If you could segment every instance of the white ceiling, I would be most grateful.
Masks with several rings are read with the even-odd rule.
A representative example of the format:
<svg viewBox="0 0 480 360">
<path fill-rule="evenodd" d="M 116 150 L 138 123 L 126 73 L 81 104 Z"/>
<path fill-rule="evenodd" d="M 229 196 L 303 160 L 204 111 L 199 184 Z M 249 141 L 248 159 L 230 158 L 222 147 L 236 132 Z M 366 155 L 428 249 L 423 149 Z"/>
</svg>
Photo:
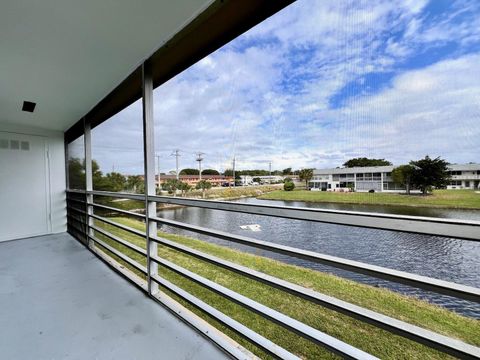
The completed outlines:
<svg viewBox="0 0 480 360">
<path fill-rule="evenodd" d="M 57 130 L 66 130 L 84 115 L 117 85 L 149 55 L 210 4 L 211 0 L 64 0 L 15 0 L 3 1 L 0 7 L 0 122 L 33 126 Z M 34 113 L 22 112 L 21 108 L 24 100 L 38 103 Z"/>
</svg>

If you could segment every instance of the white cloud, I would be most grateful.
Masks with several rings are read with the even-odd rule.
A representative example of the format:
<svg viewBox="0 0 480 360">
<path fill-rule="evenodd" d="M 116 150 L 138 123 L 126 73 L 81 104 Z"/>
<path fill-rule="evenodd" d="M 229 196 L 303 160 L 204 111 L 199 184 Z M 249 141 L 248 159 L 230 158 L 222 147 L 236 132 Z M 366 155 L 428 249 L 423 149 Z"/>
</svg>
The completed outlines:
<svg viewBox="0 0 480 360">
<path fill-rule="evenodd" d="M 299 1 L 155 90 L 156 148 L 161 157 L 161 169 L 165 172 L 174 168 L 174 158 L 169 155 L 173 149 L 182 148 L 181 167 L 195 167 L 194 151 L 206 152 L 204 167 L 228 168 L 235 154 L 239 168 L 267 168 L 270 160 L 275 168 L 340 166 L 346 159 L 356 156 L 385 157 L 395 162 L 402 162 L 428 154 L 435 156 L 439 155 L 456 162 L 478 161 L 479 127 L 479 56 L 456 54 L 456 59 L 445 60 L 419 70 L 399 70 L 398 66 L 410 56 L 448 40 L 464 45 L 478 40 L 478 17 L 470 16 L 459 22 L 457 16 L 476 7 L 474 1 L 459 4 L 455 13 L 440 16 L 434 21 L 427 22 L 423 11 L 428 1 L 411 0 L 343 1 Z M 141 172 L 143 166 L 141 153 L 141 108 L 137 103 L 94 131 L 94 157 L 98 158 L 105 170 L 110 172 L 112 164 L 128 173 Z M 390 72 L 398 74 L 384 87 L 372 92 L 365 76 Z M 332 105 L 332 99 L 341 91 L 345 91 L 346 103 Z"/>
<path fill-rule="evenodd" d="M 329 134 L 332 140 L 328 141 L 324 130 L 315 133 L 315 124 L 304 130 L 310 135 L 310 143 L 321 137 L 331 149 L 340 152 L 355 152 L 378 157 L 385 157 L 399 163 L 428 154 L 435 156 L 441 156 L 452 162 L 460 162 L 479 161 L 480 128 L 478 124 L 480 120 L 479 106 L 480 102 L 480 53 L 450 60 L 445 60 L 423 69 L 405 72 L 395 78 L 390 87 L 373 96 L 361 96 L 353 99 L 343 108 L 330 115 L 339 120 L 338 124 Z"/>
</svg>

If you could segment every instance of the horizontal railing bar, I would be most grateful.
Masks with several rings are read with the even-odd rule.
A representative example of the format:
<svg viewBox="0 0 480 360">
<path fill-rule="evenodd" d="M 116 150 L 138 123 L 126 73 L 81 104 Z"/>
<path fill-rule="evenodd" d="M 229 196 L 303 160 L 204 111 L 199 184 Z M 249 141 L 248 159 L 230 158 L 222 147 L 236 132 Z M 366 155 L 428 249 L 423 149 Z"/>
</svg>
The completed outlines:
<svg viewBox="0 0 480 360">
<path fill-rule="evenodd" d="M 291 247 L 242 236 L 176 221 L 157 217 L 150 218 L 160 223 L 202 234 L 259 248 L 270 251 L 300 258 L 358 273 L 399 283 L 463 299 L 480 303 L 480 289 L 424 276 L 359 262 Z"/>
<path fill-rule="evenodd" d="M 68 193 L 77 194 L 81 194 L 85 195 L 87 192 L 86 190 L 74 189 L 67 189 L 66 192 Z"/>
<path fill-rule="evenodd" d="M 152 255 L 151 260 L 164 267 L 184 277 L 189 279 L 210 290 L 252 311 L 317 344 L 345 358 L 356 359 L 377 359 L 377 358 L 340 340 L 307 325 L 286 315 L 233 291 L 190 271 L 183 268 L 167 260 Z"/>
<path fill-rule="evenodd" d="M 234 340 L 229 337 L 224 333 L 203 319 L 198 315 L 194 313 L 165 293 L 159 291 L 152 295 L 153 298 L 163 306 L 169 310 L 190 326 L 196 329 L 205 336 L 207 337 L 228 354 L 235 359 L 242 360 L 260 360 L 260 358 L 241 346 Z"/>
<path fill-rule="evenodd" d="M 112 253 L 126 262 L 130 265 L 134 267 L 145 275 L 147 274 L 147 268 L 124 254 L 120 251 L 116 249 L 108 244 L 92 235 L 88 235 L 89 238 Z"/>
<path fill-rule="evenodd" d="M 131 216 L 132 216 L 144 219 L 145 217 L 145 215 L 126 210 L 120 209 L 113 207 L 108 206 L 96 203 L 87 204 L 95 207 L 116 212 L 117 212 Z"/>
<path fill-rule="evenodd" d="M 476 347 L 455 339 L 450 338 L 422 328 L 361 307 L 295 284 L 289 282 L 249 268 L 188 247 L 167 239 L 156 237 L 151 237 L 152 240 L 160 244 L 210 263 L 224 268 L 268 285 L 279 289 L 330 309 L 360 320 L 428 346 L 456 357 L 467 359 L 474 359 L 480 357 L 480 349 Z"/>
<path fill-rule="evenodd" d="M 302 220 L 324 222 L 350 226 L 369 227 L 379 229 L 419 233 L 430 235 L 453 237 L 474 240 L 480 240 L 480 236 L 477 231 L 480 227 L 479 221 L 401 215 L 339 210 L 292 207 L 274 205 L 235 203 L 234 202 L 191 199 L 163 196 L 149 196 L 148 200 L 159 202 L 229 211 L 248 213 L 269 216 L 281 217 Z M 99 191 L 94 191 L 66 190 L 70 192 L 132 199 L 141 201 L 145 199 L 145 195 Z M 436 229 L 429 228 L 425 229 L 426 224 L 436 223 Z M 378 224 L 378 219 L 391 221 L 387 223 Z M 465 231 L 450 231 L 459 228 Z M 439 226 L 444 227 L 439 230 Z"/>
<path fill-rule="evenodd" d="M 421 234 L 445 237 L 459 238 L 469 240 L 480 241 L 480 221 L 462 220 L 426 217 L 348 211 L 281 206 L 238 203 L 223 201 L 202 200 L 161 196 L 149 196 L 147 200 L 165 203 L 236 212 L 301 220 L 328 223 L 342 225 Z"/>
<path fill-rule="evenodd" d="M 93 246 L 88 248 L 90 251 L 102 261 L 123 277 L 124 277 L 142 291 L 147 292 L 147 281 L 141 278 L 130 269 L 124 266 L 115 259 L 102 248 L 100 246 L 96 247 Z"/>
<path fill-rule="evenodd" d="M 83 200 L 81 200 L 69 198 L 67 198 L 67 203 L 70 202 L 74 202 L 80 204 L 84 206 L 86 206 L 87 203 L 86 200 L 81 201 Z"/>
<path fill-rule="evenodd" d="M 181 298 L 229 328 L 249 341 L 258 346 L 274 357 L 281 359 L 299 360 L 298 357 L 279 346 L 257 333 L 211 306 L 182 289 L 165 279 L 157 275 L 151 275 L 152 280 L 170 291 Z"/>
<path fill-rule="evenodd" d="M 87 212 L 83 210 L 70 206 L 67 206 L 67 210 L 71 210 L 75 212 L 79 213 L 85 216 L 87 215 Z"/>
<path fill-rule="evenodd" d="M 147 200 L 158 202 L 236 212 L 301 220 L 336 224 L 340 225 L 360 227 L 437 236 L 458 238 L 468 240 L 480 241 L 480 222 L 476 221 L 402 215 L 323 209 L 318 209 L 272 205 L 236 203 L 232 202 L 181 198 L 162 196 L 149 196 Z M 100 191 L 76 191 L 68 190 L 67 192 L 85 193 L 102 196 L 133 199 L 141 201 L 145 199 L 145 195 Z"/>
<path fill-rule="evenodd" d="M 134 200 L 145 201 L 145 195 L 139 194 L 135 194 L 118 192 L 98 191 L 93 190 L 95 191 L 88 191 L 88 194 L 91 194 L 97 196 L 113 197 L 117 198 L 128 199 Z"/>
<path fill-rule="evenodd" d="M 131 233 L 138 236 L 145 238 L 146 236 L 147 235 L 143 232 L 139 230 L 134 229 L 122 224 L 120 224 L 108 219 L 95 214 L 88 215 L 93 218 L 101 221 L 116 227 L 120 229 Z"/>
<path fill-rule="evenodd" d="M 81 219 L 77 218 L 74 216 L 70 214 L 67 214 L 67 218 L 78 223 L 84 225 L 82 226 L 86 226 L 87 224 L 86 222 Z"/>
<path fill-rule="evenodd" d="M 70 227 L 76 231 L 80 234 L 86 237 L 87 236 L 85 230 L 86 229 L 81 229 L 79 228 L 75 225 L 71 223 L 67 223 L 67 228 Z"/>
<path fill-rule="evenodd" d="M 136 252 L 141 255 L 146 256 L 146 250 L 140 247 L 120 238 L 120 237 L 116 236 L 105 230 L 95 226 L 91 225 L 90 224 L 90 228 L 94 230 L 124 246 Z"/>
</svg>

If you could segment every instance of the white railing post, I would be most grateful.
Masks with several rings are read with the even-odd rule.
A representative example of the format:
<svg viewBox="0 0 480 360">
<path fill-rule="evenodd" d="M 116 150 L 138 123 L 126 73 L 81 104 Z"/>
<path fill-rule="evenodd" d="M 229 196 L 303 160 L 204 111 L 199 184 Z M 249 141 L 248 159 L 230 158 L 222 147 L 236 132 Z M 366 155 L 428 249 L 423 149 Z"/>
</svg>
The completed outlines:
<svg viewBox="0 0 480 360">
<path fill-rule="evenodd" d="M 94 235 L 92 227 L 94 220 L 91 216 L 94 210 L 92 205 L 93 201 L 93 195 L 88 193 L 93 191 L 93 181 L 92 160 L 91 137 L 91 127 L 90 122 L 84 121 L 84 139 L 85 161 L 85 179 L 86 201 L 86 215 L 87 229 L 86 234 L 88 247 L 91 248 L 95 245 L 94 244 L 90 237 Z"/>
<path fill-rule="evenodd" d="M 156 216 L 156 201 L 149 201 L 148 196 L 152 196 L 156 195 L 155 190 L 155 161 L 154 138 L 153 100 L 153 84 L 150 65 L 146 62 L 142 66 L 142 86 L 143 116 L 144 163 L 145 189 L 146 232 L 147 262 L 147 275 L 148 291 L 151 296 L 158 291 L 158 284 L 150 279 L 152 275 L 157 275 L 158 271 L 158 267 L 157 263 L 151 260 L 151 255 L 158 255 L 157 244 L 149 238 L 157 235 L 157 223 L 148 219 L 152 216 Z"/>
</svg>

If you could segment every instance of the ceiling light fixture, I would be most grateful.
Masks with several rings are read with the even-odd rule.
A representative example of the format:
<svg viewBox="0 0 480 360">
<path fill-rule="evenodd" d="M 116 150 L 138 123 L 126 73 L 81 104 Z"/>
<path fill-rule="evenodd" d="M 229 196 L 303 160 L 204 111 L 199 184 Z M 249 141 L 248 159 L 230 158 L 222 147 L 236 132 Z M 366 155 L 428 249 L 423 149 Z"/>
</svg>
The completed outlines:
<svg viewBox="0 0 480 360">
<path fill-rule="evenodd" d="M 36 104 L 36 103 L 28 101 L 25 101 L 23 102 L 22 111 L 31 112 L 33 112 L 35 108 Z"/>
</svg>

